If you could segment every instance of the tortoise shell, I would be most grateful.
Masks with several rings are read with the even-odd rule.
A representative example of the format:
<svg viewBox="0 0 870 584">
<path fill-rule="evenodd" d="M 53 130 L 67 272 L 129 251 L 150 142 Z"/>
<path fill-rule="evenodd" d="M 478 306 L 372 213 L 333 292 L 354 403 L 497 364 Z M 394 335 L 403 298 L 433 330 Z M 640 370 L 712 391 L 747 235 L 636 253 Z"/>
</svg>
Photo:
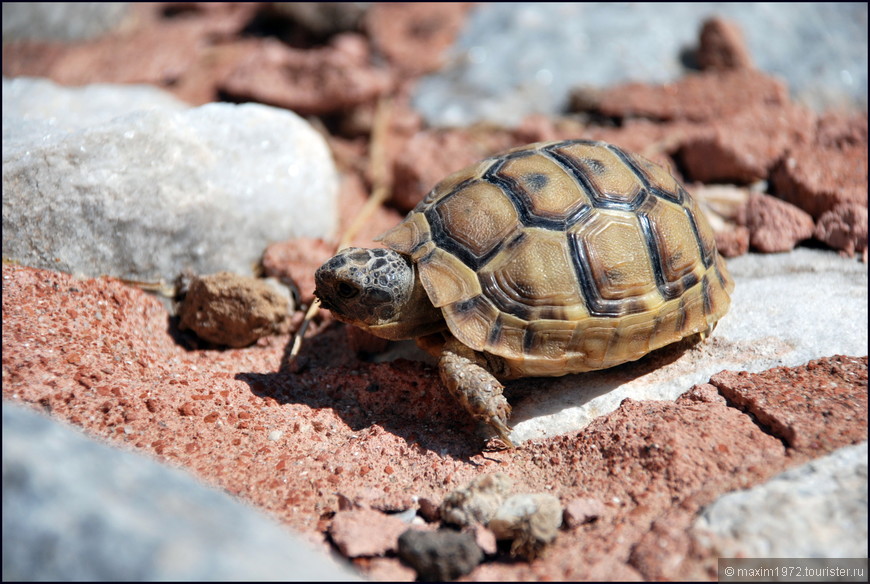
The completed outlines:
<svg viewBox="0 0 870 584">
<path fill-rule="evenodd" d="M 573 140 L 534 144 L 514 149 L 452 174 L 436 186 L 402 222 L 380 238 L 388 247 L 411 258 L 432 304 L 441 309 L 450 332 L 467 347 L 503 358 L 513 377 L 528 375 L 555 375 L 601 369 L 637 359 L 655 349 L 696 334 L 706 335 L 727 311 L 734 284 L 716 248 L 713 231 L 696 202 L 667 170 L 641 157 L 604 142 Z"/>
</svg>

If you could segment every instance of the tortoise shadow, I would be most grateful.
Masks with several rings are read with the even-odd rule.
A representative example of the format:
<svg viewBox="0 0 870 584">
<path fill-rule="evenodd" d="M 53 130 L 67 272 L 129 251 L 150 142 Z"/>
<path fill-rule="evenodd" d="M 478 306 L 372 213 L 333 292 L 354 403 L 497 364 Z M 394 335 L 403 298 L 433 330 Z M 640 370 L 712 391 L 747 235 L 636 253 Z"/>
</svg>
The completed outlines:
<svg viewBox="0 0 870 584">
<path fill-rule="evenodd" d="M 301 404 L 313 409 L 329 408 L 356 433 L 376 425 L 409 443 L 443 456 L 448 455 L 468 461 L 484 452 L 485 440 L 483 432 L 491 436 L 487 428 L 471 419 L 441 384 L 437 371 L 430 363 L 414 359 L 414 352 L 400 351 L 399 357 L 388 361 L 360 358 L 350 342 L 344 324 L 334 322 L 305 340 L 296 361 L 291 361 L 292 338 L 286 345 L 278 371 L 271 373 L 238 373 L 235 378 L 248 384 L 255 395 L 274 399 L 280 404 Z M 581 407 L 596 398 L 679 359 L 694 343 L 683 341 L 657 350 L 639 360 L 602 371 L 566 375 L 560 378 L 523 378 L 506 383 L 505 395 L 514 408 L 513 425 L 535 418 L 556 414 L 565 409 Z"/>
<path fill-rule="evenodd" d="M 292 338 L 286 345 L 278 371 L 269 373 L 239 372 L 234 378 L 248 384 L 253 394 L 263 398 L 272 398 L 280 404 L 300 404 L 312 409 L 330 409 L 354 432 L 360 432 L 377 425 L 408 443 L 443 456 L 448 455 L 478 465 L 472 458 L 482 453 L 484 442 L 477 433 L 478 428 L 441 385 L 437 371 L 430 364 L 402 357 L 389 361 L 377 362 L 373 359 L 360 358 L 352 347 L 343 324 L 335 322 L 305 340 L 296 361 L 291 361 Z"/>
</svg>

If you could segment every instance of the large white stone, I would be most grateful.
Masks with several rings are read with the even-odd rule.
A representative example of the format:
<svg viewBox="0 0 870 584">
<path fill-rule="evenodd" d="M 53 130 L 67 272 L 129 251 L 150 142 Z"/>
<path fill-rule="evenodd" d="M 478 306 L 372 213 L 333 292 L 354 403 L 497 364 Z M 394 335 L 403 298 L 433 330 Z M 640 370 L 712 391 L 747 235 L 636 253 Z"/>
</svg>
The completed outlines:
<svg viewBox="0 0 870 584">
<path fill-rule="evenodd" d="M 159 107 L 120 115 L 105 122 L 91 110 L 89 124 L 82 126 L 60 111 L 43 106 L 52 99 L 33 97 L 34 109 L 28 109 L 27 92 L 20 92 L 14 115 L 7 114 L 4 94 L 3 183 L 3 255 L 22 264 L 89 276 L 107 275 L 145 281 L 171 280 L 185 269 L 204 274 L 225 270 L 249 275 L 268 243 L 298 237 L 332 237 L 337 225 L 337 174 L 326 142 L 309 124 L 290 111 L 254 104 L 237 105 L 217 103 L 180 111 Z M 122 87 L 104 86 L 104 90 L 122 103 L 127 96 Z M 59 104 L 68 103 L 67 98 L 53 98 Z"/>
<path fill-rule="evenodd" d="M 26 77 L 8 78 L 2 79 L 3 131 L 4 150 L 9 140 L 34 141 L 47 140 L 67 133 L 92 127 L 133 112 L 158 109 L 168 111 L 182 111 L 192 107 L 171 94 L 151 85 L 121 85 L 98 83 L 75 87 L 61 86 L 47 79 Z"/>
</svg>

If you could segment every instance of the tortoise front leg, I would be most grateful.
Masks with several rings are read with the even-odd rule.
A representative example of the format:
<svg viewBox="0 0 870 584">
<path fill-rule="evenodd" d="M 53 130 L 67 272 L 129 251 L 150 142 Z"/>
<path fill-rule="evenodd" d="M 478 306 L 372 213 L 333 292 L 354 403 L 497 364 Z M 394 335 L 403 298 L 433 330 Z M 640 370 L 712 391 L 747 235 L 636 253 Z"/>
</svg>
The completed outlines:
<svg viewBox="0 0 870 584">
<path fill-rule="evenodd" d="M 506 424 L 512 409 L 503 395 L 503 386 L 488 369 L 488 363 L 481 355 L 454 339 L 446 341 L 440 357 L 439 368 L 442 380 L 450 392 L 473 417 L 484 421 L 496 431 L 503 442 L 510 448 L 515 448 L 509 436 L 512 429 Z"/>
</svg>

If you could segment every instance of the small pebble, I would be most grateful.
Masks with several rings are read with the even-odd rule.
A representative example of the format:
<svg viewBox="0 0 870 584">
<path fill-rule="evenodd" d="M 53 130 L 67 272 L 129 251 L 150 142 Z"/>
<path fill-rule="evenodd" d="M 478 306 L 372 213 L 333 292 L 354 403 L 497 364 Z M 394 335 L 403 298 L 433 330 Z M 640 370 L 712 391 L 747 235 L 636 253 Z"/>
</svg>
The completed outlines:
<svg viewBox="0 0 870 584">
<path fill-rule="evenodd" d="M 494 533 L 489 529 L 481 525 L 475 525 L 468 530 L 473 535 L 477 544 L 486 555 L 493 555 L 497 553 L 497 541 Z"/>
<path fill-rule="evenodd" d="M 505 501 L 488 525 L 498 539 L 508 539 L 513 540 L 510 554 L 528 559 L 535 559 L 547 544 L 554 540 L 562 521 L 563 511 L 558 498 L 549 494 L 522 494 L 513 496 Z"/>
<path fill-rule="evenodd" d="M 508 495 L 512 485 L 510 478 L 501 472 L 478 477 L 466 486 L 456 489 L 447 495 L 440 506 L 440 514 L 442 521 L 464 527 L 476 524 L 486 524 L 494 515 Z"/>
<path fill-rule="evenodd" d="M 191 329 L 198 337 L 215 344 L 239 348 L 248 346 L 261 337 L 276 333 L 289 331 L 289 316 L 294 308 L 289 296 L 278 291 L 273 283 L 226 272 L 191 279 L 187 293 L 178 310 L 180 319 L 179 326 L 182 330 Z"/>
<path fill-rule="evenodd" d="M 602 501 L 591 497 L 574 499 L 567 503 L 564 511 L 563 518 L 565 525 L 570 528 L 594 521 L 600 517 L 606 509 Z"/>
</svg>

